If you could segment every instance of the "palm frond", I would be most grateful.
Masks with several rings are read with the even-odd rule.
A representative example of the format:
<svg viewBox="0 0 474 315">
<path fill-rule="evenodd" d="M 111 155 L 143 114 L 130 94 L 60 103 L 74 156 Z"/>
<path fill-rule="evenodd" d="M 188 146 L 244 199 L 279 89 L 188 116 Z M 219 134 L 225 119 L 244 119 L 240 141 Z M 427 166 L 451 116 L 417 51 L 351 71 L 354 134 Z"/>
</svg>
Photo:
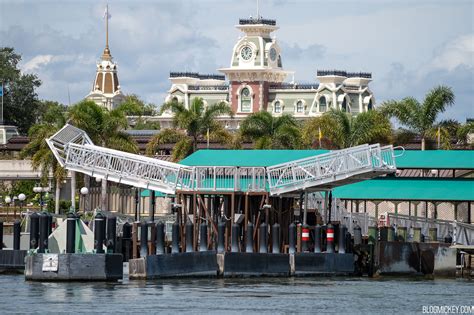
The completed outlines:
<svg viewBox="0 0 474 315">
<path fill-rule="evenodd" d="M 447 107 L 453 105 L 455 97 L 453 92 L 450 87 L 442 86 L 437 86 L 428 92 L 423 103 L 422 108 L 423 114 L 423 118 L 422 122 L 425 129 L 426 130 L 432 127 L 436 120 L 439 113 L 441 113 L 445 111 Z"/>
<path fill-rule="evenodd" d="M 176 143 L 184 139 L 189 137 L 182 132 L 175 129 L 170 129 L 166 128 L 168 129 L 164 129 L 157 134 L 153 136 L 149 143 L 147 145 L 146 150 L 146 154 L 150 156 L 154 155 L 159 148 L 160 144 L 172 143 Z"/>
<path fill-rule="evenodd" d="M 178 141 L 176 143 L 173 149 L 172 154 L 172 158 L 174 162 L 178 162 L 183 159 L 187 156 L 191 154 L 193 151 L 193 145 L 192 141 L 189 137 L 185 137 Z"/>
</svg>

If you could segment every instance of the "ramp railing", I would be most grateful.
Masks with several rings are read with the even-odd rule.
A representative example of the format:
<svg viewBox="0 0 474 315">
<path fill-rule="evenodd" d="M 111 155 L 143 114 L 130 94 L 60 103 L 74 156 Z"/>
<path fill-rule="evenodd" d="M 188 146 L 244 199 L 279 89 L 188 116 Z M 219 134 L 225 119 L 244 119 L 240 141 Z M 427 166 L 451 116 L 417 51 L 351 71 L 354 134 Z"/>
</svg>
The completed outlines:
<svg viewBox="0 0 474 315">
<path fill-rule="evenodd" d="M 368 174 L 373 173 L 370 177 L 375 177 L 381 173 L 396 172 L 395 160 L 392 146 L 388 146 L 381 148 L 379 144 L 368 145 L 366 144 L 350 148 L 331 152 L 306 158 L 267 167 L 267 174 L 270 192 L 272 194 L 280 194 L 291 191 L 299 190 L 345 179 L 366 173 Z"/>
</svg>

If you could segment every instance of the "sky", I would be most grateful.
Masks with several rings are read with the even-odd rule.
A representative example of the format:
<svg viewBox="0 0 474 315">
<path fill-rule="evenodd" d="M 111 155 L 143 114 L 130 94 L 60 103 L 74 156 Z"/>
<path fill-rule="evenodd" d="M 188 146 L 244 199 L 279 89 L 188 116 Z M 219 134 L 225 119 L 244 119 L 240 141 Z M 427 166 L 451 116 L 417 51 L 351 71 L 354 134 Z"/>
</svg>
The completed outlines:
<svg viewBox="0 0 474 315">
<path fill-rule="evenodd" d="M 438 85 L 452 86 L 456 97 L 455 105 L 442 115 L 443 119 L 452 118 L 464 122 L 466 118 L 474 118 L 474 1 L 346 0 L 321 1 L 317 0 L 259 0 L 259 12 L 265 18 L 276 19 L 279 30 L 274 33 L 282 48 L 282 59 L 285 70 L 295 71 L 295 82 L 315 82 L 317 69 L 338 69 L 352 72 L 363 71 L 372 73 L 373 81 L 370 85 L 378 105 L 387 100 L 412 96 L 421 101 L 429 90 Z M 235 27 L 239 19 L 257 15 L 257 0 L 231 0 L 119 1 L 109 0 L 109 44 L 114 61 L 118 64 L 118 73 L 121 87 L 125 94 L 136 94 L 146 101 L 161 105 L 170 86 L 169 71 L 190 71 L 204 73 L 217 73 L 217 68 L 229 66 L 233 46 L 241 34 Z M 90 92 L 97 64 L 105 45 L 105 21 L 103 17 L 106 1 L 41 1 L 0 0 L 0 46 L 11 46 L 22 55 L 21 70 L 26 73 L 36 73 L 43 82 L 38 92 L 40 98 L 57 101 L 65 104 L 78 102 Z"/>
</svg>

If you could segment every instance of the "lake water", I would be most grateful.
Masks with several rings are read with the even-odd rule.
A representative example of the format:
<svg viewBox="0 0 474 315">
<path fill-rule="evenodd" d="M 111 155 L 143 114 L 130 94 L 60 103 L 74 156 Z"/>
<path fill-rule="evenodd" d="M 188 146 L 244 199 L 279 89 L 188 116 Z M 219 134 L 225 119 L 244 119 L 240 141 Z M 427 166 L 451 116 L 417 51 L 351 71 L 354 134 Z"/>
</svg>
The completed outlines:
<svg viewBox="0 0 474 315">
<path fill-rule="evenodd" d="M 351 278 L 257 278 L 132 281 L 126 280 L 116 283 L 54 283 L 24 282 L 24 275 L 0 275 L 0 314 L 19 313 L 89 313 L 94 312 L 121 313 L 165 313 L 176 314 L 180 312 L 225 314 L 230 313 L 266 313 L 270 314 L 289 313 L 332 313 L 391 314 L 422 313 L 423 306 L 462 305 L 474 305 L 474 282 L 469 280 L 439 279 L 434 280 L 389 278 L 383 279 Z"/>
</svg>

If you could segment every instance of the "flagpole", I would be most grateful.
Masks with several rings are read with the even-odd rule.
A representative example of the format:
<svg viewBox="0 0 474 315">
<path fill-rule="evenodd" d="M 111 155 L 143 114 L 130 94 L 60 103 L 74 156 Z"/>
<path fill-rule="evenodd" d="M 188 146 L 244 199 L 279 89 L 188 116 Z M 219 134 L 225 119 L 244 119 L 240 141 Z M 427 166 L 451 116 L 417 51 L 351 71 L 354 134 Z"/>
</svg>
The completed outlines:
<svg viewBox="0 0 474 315">
<path fill-rule="evenodd" d="M 105 16 L 106 22 L 106 46 L 108 49 L 108 15 L 109 17 L 108 8 L 108 3 L 106 6 L 106 12 Z"/>
</svg>

